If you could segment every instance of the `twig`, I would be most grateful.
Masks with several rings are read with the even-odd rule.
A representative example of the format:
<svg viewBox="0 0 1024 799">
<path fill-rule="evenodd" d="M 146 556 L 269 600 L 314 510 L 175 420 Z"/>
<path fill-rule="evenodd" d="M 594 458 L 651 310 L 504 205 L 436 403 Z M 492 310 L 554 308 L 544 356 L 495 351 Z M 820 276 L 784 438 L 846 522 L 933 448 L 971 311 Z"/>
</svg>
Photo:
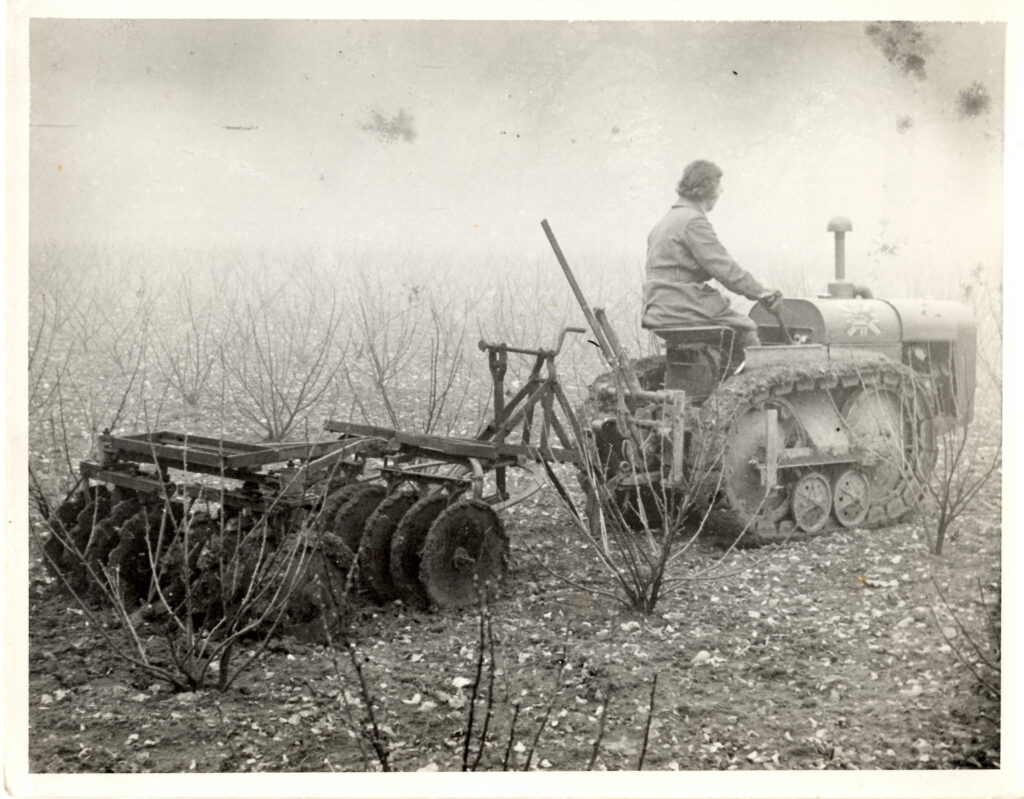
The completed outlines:
<svg viewBox="0 0 1024 799">
<path fill-rule="evenodd" d="M 496 674 L 495 647 L 491 618 L 488 613 L 487 622 L 487 640 L 489 655 L 489 673 L 486 709 L 484 722 L 480 736 L 480 743 L 471 770 L 475 772 L 481 761 L 493 713 L 494 699 L 494 687 Z"/>
<path fill-rule="evenodd" d="M 594 742 L 592 752 L 586 770 L 589 771 L 593 770 L 599 751 L 600 746 L 604 735 L 608 709 L 610 703 L 612 690 L 612 682 L 609 680 L 605 688 L 605 696 L 604 701 L 601 707 L 601 714 L 599 718 L 599 726 L 597 735 Z"/>
<path fill-rule="evenodd" d="M 343 676 L 333 639 L 326 619 L 322 619 L 323 626 L 328 649 L 333 663 L 336 675 L 339 679 L 343 708 L 348 717 L 345 721 L 355 736 L 363 763 L 364 771 L 370 772 L 370 761 L 365 744 L 365 731 L 362 726 L 355 723 L 352 718 L 352 712 L 345 689 Z"/>
<path fill-rule="evenodd" d="M 373 707 L 374 698 L 368 687 L 359 659 L 355 644 L 349 640 L 345 633 L 343 642 L 357 676 L 361 695 L 366 709 L 367 719 L 370 725 L 370 743 L 384 772 L 390 772 L 388 747 L 377 722 Z"/>
<path fill-rule="evenodd" d="M 638 760 L 637 769 L 638 771 L 642 770 L 647 750 L 648 749 L 649 735 L 655 709 L 655 697 L 658 679 L 658 674 L 655 672 L 653 676 L 650 695 L 650 700 L 641 749 Z"/>
<path fill-rule="evenodd" d="M 559 667 L 556 674 L 552 689 L 541 720 L 527 754 L 526 760 L 522 770 L 527 771 L 529 770 L 536 747 L 545 728 L 556 698 L 558 689 L 567 661 L 569 630 L 567 627 Z"/>
<path fill-rule="evenodd" d="M 511 721 L 508 739 L 506 749 L 504 754 L 502 770 L 508 771 L 509 762 L 515 738 L 515 732 L 516 724 L 521 707 L 521 702 L 517 698 L 513 703 L 513 716 Z"/>
<path fill-rule="evenodd" d="M 485 654 L 485 617 L 487 613 L 486 598 L 481 591 L 481 603 L 479 621 L 479 638 L 475 677 L 472 686 L 469 702 L 466 727 L 463 738 L 461 771 L 466 772 L 469 768 L 469 753 L 472 736 L 475 714 L 475 708 L 483 673 Z M 481 750 L 483 747 L 483 741 L 481 741 Z"/>
</svg>

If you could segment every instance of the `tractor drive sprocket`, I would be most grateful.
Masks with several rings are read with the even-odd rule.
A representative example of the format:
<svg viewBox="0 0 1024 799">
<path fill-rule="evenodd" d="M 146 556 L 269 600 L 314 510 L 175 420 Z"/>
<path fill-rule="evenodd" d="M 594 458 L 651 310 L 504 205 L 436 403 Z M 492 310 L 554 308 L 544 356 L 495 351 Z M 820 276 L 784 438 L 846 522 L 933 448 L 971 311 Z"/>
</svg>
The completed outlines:
<svg viewBox="0 0 1024 799">
<path fill-rule="evenodd" d="M 493 508 L 481 500 L 464 498 L 442 511 L 432 525 L 425 541 L 421 561 L 420 578 L 433 605 L 454 608 L 475 605 L 499 586 L 508 570 L 509 552 L 509 541 L 501 519 Z"/>
<path fill-rule="evenodd" d="M 594 476 L 607 492 L 604 498 L 614 503 L 616 509 L 605 517 L 606 523 L 623 523 L 631 529 L 658 528 L 664 523 L 666 512 L 669 518 L 675 518 L 670 499 L 654 486 L 629 482 L 636 470 L 643 471 L 644 464 L 630 461 L 625 452 L 627 440 L 619 426 L 617 394 L 620 380 L 614 371 L 600 374 L 589 386 L 587 399 L 577 411 L 584 433 L 582 445 L 588 447 Z M 655 355 L 629 361 L 628 365 L 644 390 L 663 389 L 666 369 L 666 357 Z M 597 490 L 587 470 L 580 468 L 577 472 L 578 482 L 587 499 L 586 514 L 588 522 L 595 531 L 600 507 Z M 652 408 L 636 408 L 638 415 L 652 417 L 657 412 Z M 629 463 L 630 468 L 623 469 L 621 465 Z"/>
<path fill-rule="evenodd" d="M 830 482 L 826 476 L 810 477 L 800 484 L 800 500 L 794 521 L 793 491 L 807 471 L 796 468 L 780 470 L 777 485 L 766 489 L 760 465 L 766 449 L 768 409 L 777 409 L 779 446 L 807 445 L 805 430 L 809 419 L 801 417 L 819 408 L 833 416 L 838 408 L 851 445 L 869 453 L 865 463 L 853 464 L 871 487 L 863 493 L 868 506 L 865 514 L 842 514 L 841 523 L 856 521 L 869 528 L 894 524 L 918 504 L 921 477 L 928 472 L 935 447 L 928 390 L 911 370 L 874 352 L 853 351 L 839 360 L 753 369 L 725 381 L 701 407 L 694 433 L 700 452 L 718 460 L 705 470 L 705 500 L 710 506 L 705 529 L 723 543 L 751 546 L 804 538 L 826 528 L 826 522 L 810 512 L 806 497 L 825 493 Z M 795 400 L 806 392 L 814 392 L 813 398 L 803 397 L 799 412 L 791 410 Z M 851 468 L 848 463 L 823 468 L 841 471 Z"/>
<path fill-rule="evenodd" d="M 450 502 L 450 497 L 442 491 L 422 497 L 408 509 L 399 522 L 392 538 L 389 566 L 392 583 L 395 591 L 402 600 L 413 607 L 424 608 L 429 607 L 430 599 L 420 579 L 420 570 L 422 549 L 432 524 Z"/>
<path fill-rule="evenodd" d="M 377 507 L 365 524 L 362 538 L 361 575 L 378 601 L 386 602 L 397 596 L 391 577 L 390 561 L 392 540 L 397 526 L 405 514 L 417 501 L 418 495 L 412 491 L 397 491 L 384 499 Z"/>
</svg>

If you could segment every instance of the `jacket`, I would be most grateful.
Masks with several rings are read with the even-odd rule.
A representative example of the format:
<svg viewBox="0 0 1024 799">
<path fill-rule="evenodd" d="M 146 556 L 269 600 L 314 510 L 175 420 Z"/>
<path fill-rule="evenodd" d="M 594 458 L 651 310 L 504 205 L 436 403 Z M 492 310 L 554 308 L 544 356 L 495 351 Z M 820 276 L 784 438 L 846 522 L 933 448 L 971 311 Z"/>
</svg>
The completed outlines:
<svg viewBox="0 0 1024 799">
<path fill-rule="evenodd" d="M 753 300 L 765 293 L 765 287 L 735 261 L 719 241 L 704 211 L 692 201 L 681 197 L 649 233 L 643 292 L 642 326 L 649 328 L 679 325 L 722 324 L 745 329 L 753 329 L 757 326 L 747 317 L 731 309 L 727 298 L 705 281 L 714 279 L 732 291 Z"/>
</svg>

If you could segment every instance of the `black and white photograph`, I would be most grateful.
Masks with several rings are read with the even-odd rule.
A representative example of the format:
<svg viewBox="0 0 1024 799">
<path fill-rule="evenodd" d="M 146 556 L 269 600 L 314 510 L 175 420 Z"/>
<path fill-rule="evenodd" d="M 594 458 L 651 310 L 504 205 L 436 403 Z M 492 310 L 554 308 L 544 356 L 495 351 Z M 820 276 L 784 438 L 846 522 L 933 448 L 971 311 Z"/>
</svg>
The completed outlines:
<svg viewBox="0 0 1024 799">
<path fill-rule="evenodd" d="M 1020 18 L 1009 2 L 839 5 L 836 19 L 804 4 L 309 5 L 8 3 L 5 289 L 5 775 L 10 795 L 964 796 L 1022 795 L 1013 711 L 1012 597 L 1000 576 L 1020 567 L 1012 522 L 1011 427 L 1004 431 L 1004 307 L 1008 316 L 1019 159 Z"/>
</svg>

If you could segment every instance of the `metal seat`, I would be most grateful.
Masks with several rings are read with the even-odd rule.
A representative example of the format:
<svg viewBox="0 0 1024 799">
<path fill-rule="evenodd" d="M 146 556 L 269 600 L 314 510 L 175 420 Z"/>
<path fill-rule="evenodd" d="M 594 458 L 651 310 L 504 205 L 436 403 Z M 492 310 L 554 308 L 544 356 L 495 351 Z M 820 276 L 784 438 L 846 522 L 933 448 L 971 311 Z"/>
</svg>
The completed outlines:
<svg viewBox="0 0 1024 799">
<path fill-rule="evenodd" d="M 707 326 L 667 326 L 648 328 L 654 333 L 665 341 L 668 349 L 675 349 L 685 347 L 690 345 L 709 344 L 724 348 L 732 346 L 736 331 L 731 327 L 719 325 L 709 325 Z"/>
<path fill-rule="evenodd" d="M 646 328 L 666 342 L 666 355 L 665 388 L 685 390 L 693 403 L 698 405 L 717 388 L 721 381 L 732 369 L 734 358 L 733 351 L 737 332 L 733 328 L 722 325 L 672 325 Z"/>
</svg>

